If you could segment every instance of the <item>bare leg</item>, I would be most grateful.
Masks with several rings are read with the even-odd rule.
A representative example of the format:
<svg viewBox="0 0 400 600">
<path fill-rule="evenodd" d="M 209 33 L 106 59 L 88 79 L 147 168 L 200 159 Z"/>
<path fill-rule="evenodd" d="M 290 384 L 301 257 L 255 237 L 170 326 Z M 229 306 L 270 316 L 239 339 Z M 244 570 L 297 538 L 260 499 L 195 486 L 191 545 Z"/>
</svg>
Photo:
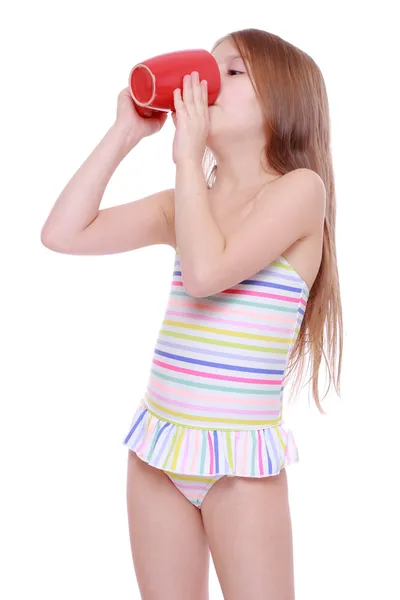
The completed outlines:
<svg viewBox="0 0 400 600">
<path fill-rule="evenodd" d="M 292 532 L 286 472 L 284 468 L 278 475 L 258 479 L 238 477 L 220 479 L 209 491 L 202 505 L 203 520 L 217 574 L 226 600 L 294 600 L 294 586 Z"/>
<path fill-rule="evenodd" d="M 127 485 L 127 503 L 130 538 L 133 562 L 142 600 L 208 600 L 209 550 L 200 510 L 191 504 L 174 485 L 164 472 L 149 465 L 143 461 L 129 449 L 128 454 Z"/>
</svg>

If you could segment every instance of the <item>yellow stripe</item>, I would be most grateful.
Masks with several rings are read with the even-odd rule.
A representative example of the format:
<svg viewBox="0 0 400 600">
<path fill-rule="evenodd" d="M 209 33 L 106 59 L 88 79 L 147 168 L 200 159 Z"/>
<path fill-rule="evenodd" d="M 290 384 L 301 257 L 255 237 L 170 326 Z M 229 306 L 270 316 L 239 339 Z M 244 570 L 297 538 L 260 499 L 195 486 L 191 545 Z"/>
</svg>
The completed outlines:
<svg viewBox="0 0 400 600">
<path fill-rule="evenodd" d="M 250 339 L 274 342 L 279 343 L 287 344 L 292 343 L 290 339 L 278 337 L 266 336 L 236 331 L 231 331 L 223 329 L 215 328 L 199 325 L 177 321 L 165 320 L 164 319 L 163 324 L 197 330 L 206 332 L 226 335 L 236 337 L 240 337 Z"/>
<path fill-rule="evenodd" d="M 185 475 L 167 471 L 165 471 L 165 472 L 173 477 L 173 478 L 184 481 L 199 482 L 212 483 L 218 479 L 214 479 L 204 476 L 199 476 Z"/>
<path fill-rule="evenodd" d="M 291 271 L 295 271 L 295 269 L 289 264 L 284 263 L 279 261 L 275 261 L 271 263 L 274 266 L 278 266 L 286 269 Z"/>
<path fill-rule="evenodd" d="M 162 468 L 164 469 L 166 466 L 170 455 L 173 450 L 174 445 L 179 432 L 179 428 L 177 428 L 174 434 L 171 444 L 170 449 L 166 457 Z"/>
<path fill-rule="evenodd" d="M 278 424 L 276 420 L 263 421 L 251 420 L 245 420 L 225 418 L 211 417 L 207 417 L 188 415 L 187 414 L 172 410 L 169 410 L 155 402 L 151 398 L 147 393 L 146 395 L 154 406 L 158 409 L 166 413 L 177 417 L 184 418 L 188 420 L 209 422 L 214 423 L 229 423 L 241 425 L 259 425 L 261 428 L 265 426 L 274 425 Z M 186 425 L 181 422 L 175 424 L 185 427 Z M 167 420 L 171 423 L 174 423 L 169 419 Z"/>
<path fill-rule="evenodd" d="M 277 428 L 276 432 L 282 446 L 284 452 L 286 452 L 286 445 L 283 440 L 279 428 Z"/>
<path fill-rule="evenodd" d="M 148 435 L 149 431 L 150 422 L 152 421 L 152 416 L 149 416 L 151 417 L 147 420 L 146 427 L 146 435 Z"/>
<path fill-rule="evenodd" d="M 222 346 L 234 348 L 239 348 L 247 350 L 251 350 L 269 353 L 280 354 L 288 354 L 288 348 L 269 348 L 261 347 L 254 345 L 250 345 L 211 339 L 203 338 L 161 329 L 160 334 L 173 337 L 180 339 L 184 339 L 201 342 L 207 344 L 213 344 L 218 346 Z M 292 343 L 295 340 L 291 339 L 287 341 L 288 345 Z"/>
<path fill-rule="evenodd" d="M 171 469 L 176 469 L 177 467 L 177 463 L 179 456 L 179 454 L 185 432 L 185 430 L 183 427 L 182 430 L 178 439 L 177 442 L 171 465 Z"/>
</svg>

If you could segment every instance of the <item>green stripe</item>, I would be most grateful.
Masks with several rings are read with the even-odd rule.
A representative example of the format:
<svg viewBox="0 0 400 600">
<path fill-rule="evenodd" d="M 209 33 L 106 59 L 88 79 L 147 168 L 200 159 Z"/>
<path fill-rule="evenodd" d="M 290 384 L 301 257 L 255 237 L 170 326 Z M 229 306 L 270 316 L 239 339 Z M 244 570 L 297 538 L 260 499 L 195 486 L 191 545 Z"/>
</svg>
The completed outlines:
<svg viewBox="0 0 400 600">
<path fill-rule="evenodd" d="M 225 304 L 231 303 L 235 305 L 241 305 L 253 307 L 266 308 L 270 308 L 277 311 L 294 313 L 297 312 L 297 308 L 294 308 L 279 306 L 267 303 L 254 302 L 241 300 L 228 298 L 221 298 L 213 296 L 208 296 L 210 297 L 206 297 L 207 301 L 216 302 L 222 302 Z M 193 297 L 184 292 L 175 291 L 171 291 L 170 294 L 172 296 L 182 296 L 187 297 L 192 299 Z"/>
<path fill-rule="evenodd" d="M 150 460 L 152 456 L 154 449 L 158 433 L 161 426 L 161 421 L 158 421 L 154 432 L 153 433 L 153 438 L 150 450 L 148 457 L 148 460 Z"/>
<path fill-rule="evenodd" d="M 233 348 L 239 348 L 247 350 L 252 350 L 269 353 L 280 354 L 287 354 L 288 349 L 268 348 L 251 345 L 237 343 L 218 340 L 209 339 L 177 332 L 165 330 L 161 329 L 159 333 L 167 336 L 174 337 L 180 339 L 185 339 L 202 343 L 206 344 L 210 344 L 218 346 L 223 346 Z M 289 345 L 293 340 L 292 339 L 284 341 Z M 266 339 L 268 338 L 263 338 L 260 336 L 261 339 Z"/>
<path fill-rule="evenodd" d="M 221 391 L 233 393 L 251 394 L 262 395 L 268 395 L 280 397 L 280 390 L 281 386 L 279 383 L 279 389 L 278 391 L 262 389 L 261 390 L 249 389 L 244 388 L 240 389 L 237 387 L 226 387 L 195 382 L 187 380 L 180 378 L 170 376 L 158 371 L 153 367 L 150 372 L 164 380 L 166 380 L 191 387 Z"/>
<path fill-rule="evenodd" d="M 233 457 L 231 440 L 231 436 L 228 434 L 226 437 L 227 443 L 228 463 L 229 463 L 232 470 L 233 472 L 234 470 Z"/>
</svg>

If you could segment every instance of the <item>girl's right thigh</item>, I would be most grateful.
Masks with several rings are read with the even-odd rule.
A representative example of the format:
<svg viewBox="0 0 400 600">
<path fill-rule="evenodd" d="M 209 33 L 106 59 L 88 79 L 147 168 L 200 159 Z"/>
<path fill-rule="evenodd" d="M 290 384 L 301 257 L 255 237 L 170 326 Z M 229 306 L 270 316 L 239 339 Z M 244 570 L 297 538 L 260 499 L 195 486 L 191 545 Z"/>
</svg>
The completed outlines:
<svg viewBox="0 0 400 600">
<path fill-rule="evenodd" d="M 208 585 L 210 553 L 200 510 L 190 503 L 175 486 L 164 472 L 149 465 L 143 461 L 132 451 L 128 449 L 127 488 L 127 503 L 129 531 L 133 562 L 142 600 L 208 600 Z"/>
</svg>

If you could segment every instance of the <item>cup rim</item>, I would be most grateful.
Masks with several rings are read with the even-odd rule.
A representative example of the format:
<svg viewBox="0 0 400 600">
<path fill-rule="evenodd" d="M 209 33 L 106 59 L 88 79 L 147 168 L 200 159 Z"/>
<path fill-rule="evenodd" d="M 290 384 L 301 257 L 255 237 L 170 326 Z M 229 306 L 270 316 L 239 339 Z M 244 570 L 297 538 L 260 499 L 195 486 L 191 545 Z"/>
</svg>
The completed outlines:
<svg viewBox="0 0 400 600">
<path fill-rule="evenodd" d="M 156 79 L 153 73 L 149 67 L 143 63 L 139 63 L 134 66 L 131 70 L 129 77 L 129 87 L 131 95 L 135 103 L 143 107 L 148 107 L 154 99 L 156 91 Z M 144 68 L 148 70 L 152 79 L 152 84 L 153 88 L 150 100 L 148 102 L 144 103 L 138 100 L 132 90 L 131 79 L 133 71 L 138 68 Z"/>
</svg>

